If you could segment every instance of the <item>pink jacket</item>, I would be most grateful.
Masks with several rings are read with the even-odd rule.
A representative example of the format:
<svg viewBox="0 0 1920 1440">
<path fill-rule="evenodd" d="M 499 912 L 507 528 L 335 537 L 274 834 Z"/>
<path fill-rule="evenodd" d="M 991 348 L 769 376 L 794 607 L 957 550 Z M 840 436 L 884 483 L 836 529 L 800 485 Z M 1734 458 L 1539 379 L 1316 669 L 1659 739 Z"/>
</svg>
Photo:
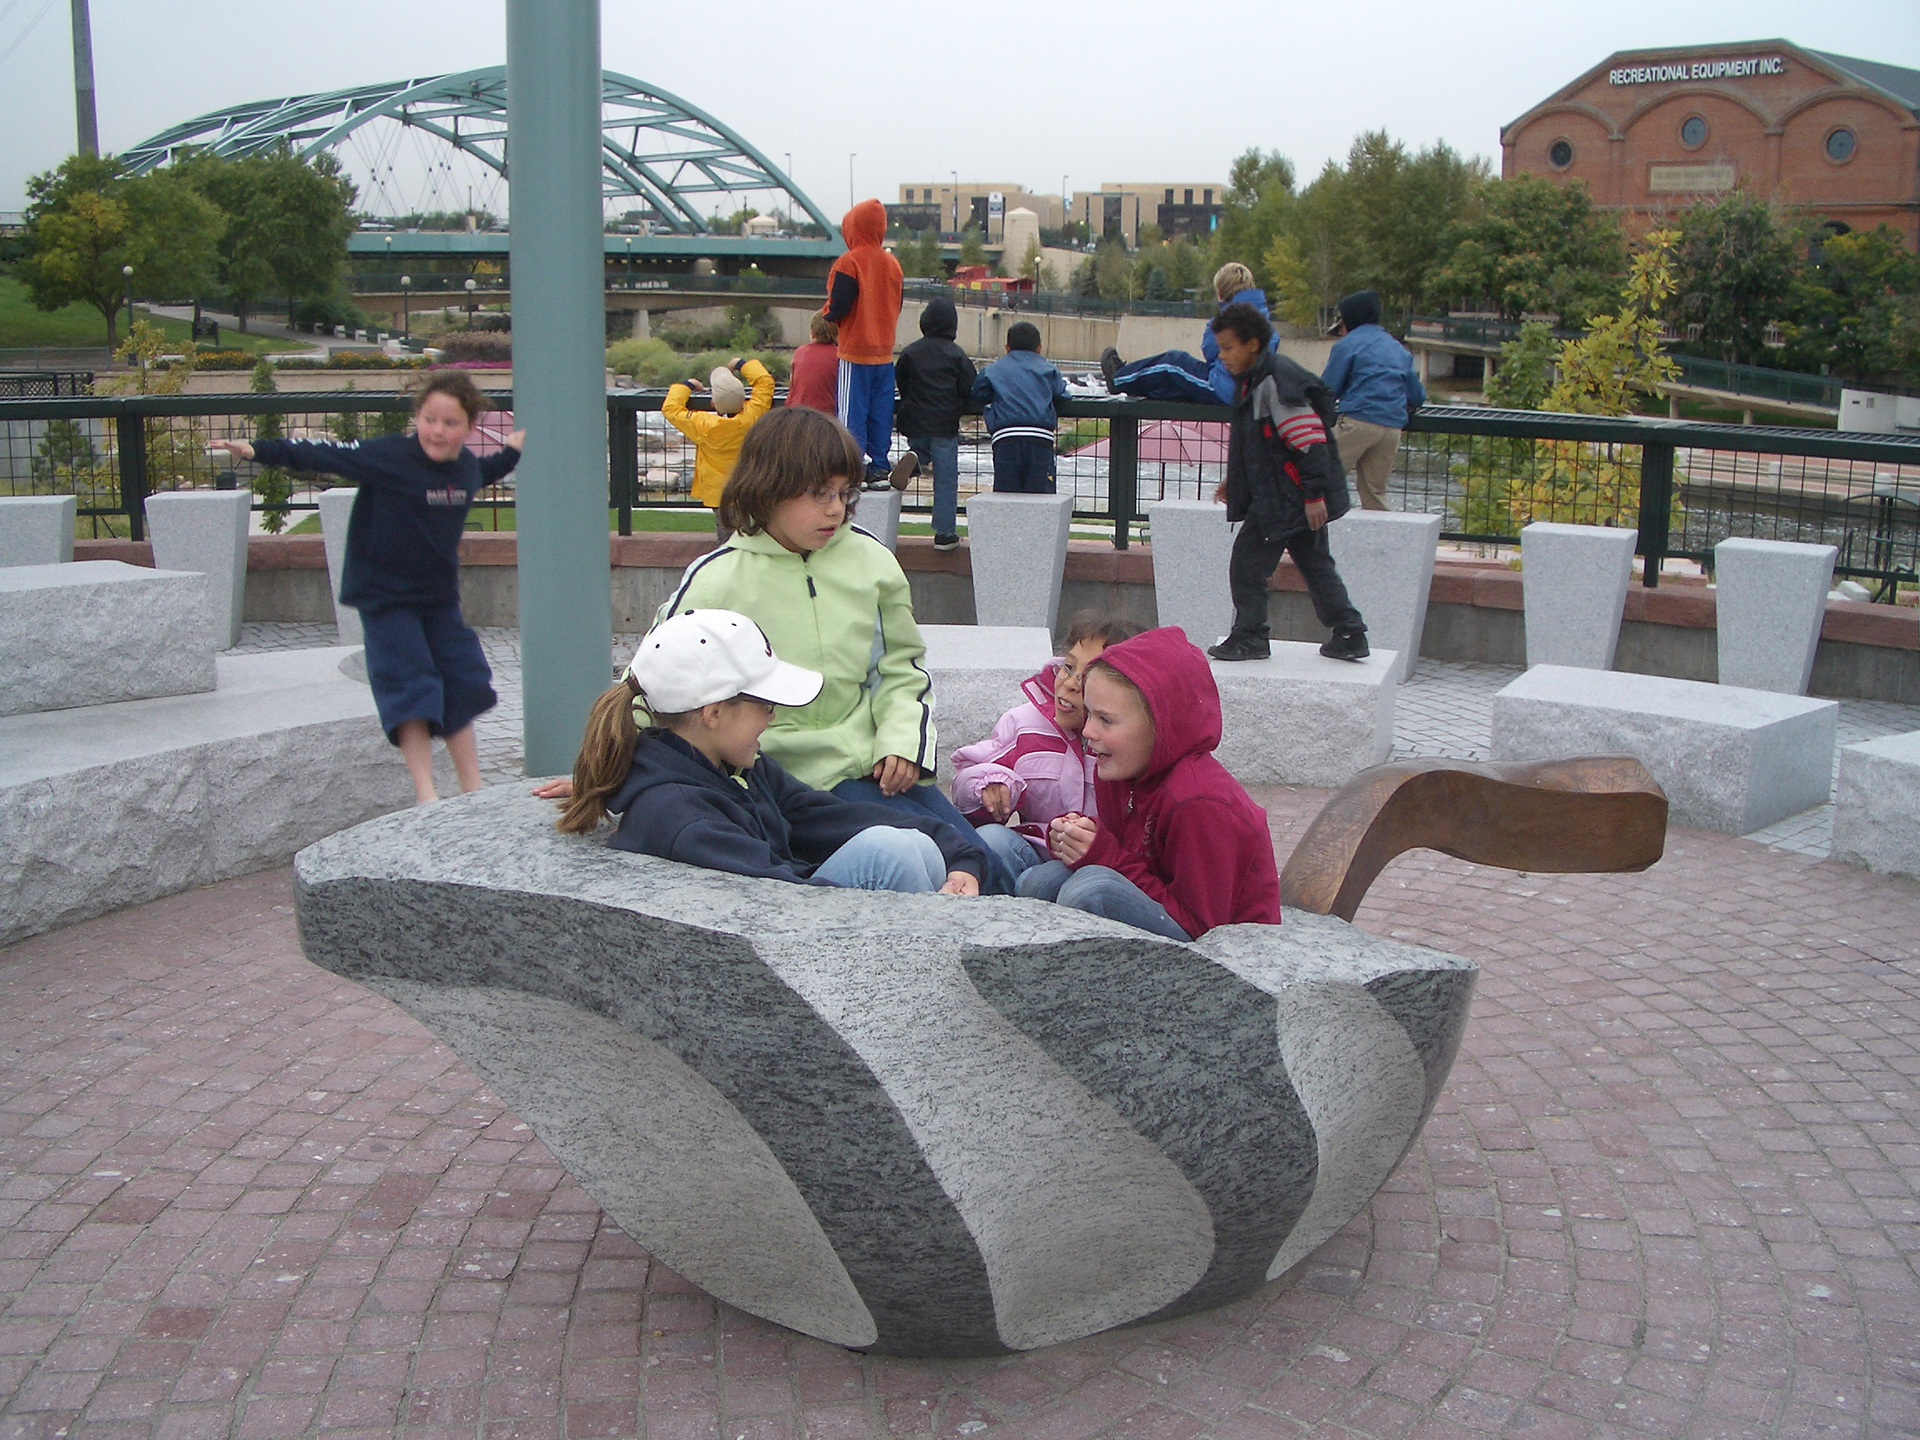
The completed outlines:
<svg viewBox="0 0 1920 1440">
<path fill-rule="evenodd" d="M 954 751 L 952 796 L 955 806 L 974 824 L 991 820 L 979 798 L 987 785 L 1006 784 L 1021 822 L 1016 829 L 1046 856 L 1046 823 L 1068 812 L 1096 816 L 1093 765 L 1077 735 L 1062 730 L 1054 720 L 1054 669 L 1050 666 L 1021 684 L 1028 701 L 1004 713 L 988 738 Z"/>
</svg>

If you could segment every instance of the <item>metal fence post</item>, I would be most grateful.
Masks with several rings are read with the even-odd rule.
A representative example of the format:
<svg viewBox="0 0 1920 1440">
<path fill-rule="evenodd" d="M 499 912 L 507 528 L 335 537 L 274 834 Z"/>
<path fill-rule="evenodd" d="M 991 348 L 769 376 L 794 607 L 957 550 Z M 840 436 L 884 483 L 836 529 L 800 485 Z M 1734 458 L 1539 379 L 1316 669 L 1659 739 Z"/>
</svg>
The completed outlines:
<svg viewBox="0 0 1920 1440">
<path fill-rule="evenodd" d="M 122 504 L 128 516 L 130 539 L 137 541 L 144 540 L 144 501 L 147 495 L 147 454 L 145 417 L 122 408 L 115 418 L 119 478 Z"/>
<path fill-rule="evenodd" d="M 613 503 L 618 509 L 617 530 L 623 537 L 632 535 L 632 514 L 638 491 L 638 449 L 636 429 L 637 411 L 629 404 L 610 396 L 608 403 L 608 442 L 610 487 Z"/>
<path fill-rule="evenodd" d="M 1137 508 L 1139 436 L 1137 416 L 1130 413 L 1111 417 L 1109 423 L 1108 479 L 1109 507 L 1114 523 L 1114 548 L 1125 551 L 1129 546 L 1129 527 Z"/>
<path fill-rule="evenodd" d="M 1638 548 L 1643 558 L 1643 586 L 1652 588 L 1658 585 L 1661 566 L 1669 548 L 1674 452 L 1672 443 L 1643 443 L 1640 492 Z"/>
</svg>

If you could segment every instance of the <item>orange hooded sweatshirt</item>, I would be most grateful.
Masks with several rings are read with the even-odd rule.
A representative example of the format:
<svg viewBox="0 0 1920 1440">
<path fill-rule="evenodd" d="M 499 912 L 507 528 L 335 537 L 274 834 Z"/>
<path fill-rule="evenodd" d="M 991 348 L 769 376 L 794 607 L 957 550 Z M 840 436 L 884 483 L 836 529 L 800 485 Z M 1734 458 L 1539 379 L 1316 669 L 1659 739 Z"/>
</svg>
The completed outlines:
<svg viewBox="0 0 1920 1440">
<path fill-rule="evenodd" d="M 841 232 L 848 249 L 834 263 L 828 277 L 829 300 L 823 311 L 838 324 L 837 354 L 840 360 L 867 366 L 892 362 L 902 299 L 902 268 L 883 247 L 887 226 L 886 208 L 875 198 L 857 202 L 842 220 Z"/>
</svg>

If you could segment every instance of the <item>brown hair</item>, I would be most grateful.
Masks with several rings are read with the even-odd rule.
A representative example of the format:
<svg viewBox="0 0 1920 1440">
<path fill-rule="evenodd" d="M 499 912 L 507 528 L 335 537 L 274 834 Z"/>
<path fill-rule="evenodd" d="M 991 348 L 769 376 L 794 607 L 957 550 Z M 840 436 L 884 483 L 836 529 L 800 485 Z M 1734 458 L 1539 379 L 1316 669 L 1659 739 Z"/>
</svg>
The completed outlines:
<svg viewBox="0 0 1920 1440">
<path fill-rule="evenodd" d="M 627 780 L 639 734 L 632 710 L 639 691 L 630 677 L 625 677 L 597 699 L 591 709 L 573 771 L 572 797 L 560 802 L 563 812 L 556 827 L 566 834 L 590 833 L 607 816 L 606 803 Z"/>
<path fill-rule="evenodd" d="M 760 420 L 746 435 L 734 469 L 726 483 L 718 509 L 719 521 L 730 530 L 746 534 L 760 533 L 779 504 L 838 481 L 853 487 L 847 503 L 846 518 L 851 521 L 866 464 L 859 443 L 835 418 L 806 407 L 777 409 Z"/>
<path fill-rule="evenodd" d="M 433 371 L 418 388 L 414 396 L 413 412 L 417 415 L 427 400 L 434 394 L 444 394 L 457 403 L 467 415 L 470 425 L 491 408 L 491 403 L 467 373 L 455 370 Z"/>
<path fill-rule="evenodd" d="M 836 323 L 827 319 L 824 313 L 815 312 L 811 319 L 809 327 L 810 338 L 814 343 L 833 344 L 837 342 L 838 327 Z"/>
<path fill-rule="evenodd" d="M 1140 626 L 1124 618 L 1111 616 L 1099 610 L 1085 609 L 1075 613 L 1069 620 L 1062 647 L 1063 652 L 1085 641 L 1098 639 L 1104 646 L 1116 645 L 1143 632 Z"/>
</svg>

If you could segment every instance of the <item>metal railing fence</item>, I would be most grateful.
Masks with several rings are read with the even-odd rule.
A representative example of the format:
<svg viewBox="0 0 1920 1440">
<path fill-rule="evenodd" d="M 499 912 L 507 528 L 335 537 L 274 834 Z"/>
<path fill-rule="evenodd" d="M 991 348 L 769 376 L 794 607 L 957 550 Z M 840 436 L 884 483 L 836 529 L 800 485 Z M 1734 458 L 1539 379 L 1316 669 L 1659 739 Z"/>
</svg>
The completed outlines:
<svg viewBox="0 0 1920 1440">
<path fill-rule="evenodd" d="M 1544 520 L 1633 528 L 1647 586 L 1658 584 L 1662 562 L 1677 558 L 1709 565 L 1718 540 L 1740 536 L 1834 544 L 1838 574 L 1866 581 L 1885 599 L 1920 576 L 1920 437 L 1491 410 L 1479 407 L 1427 407 L 1412 418 L 1387 483 L 1391 508 L 1442 515 L 1448 540 L 1493 546 L 1517 545 L 1524 524 Z M 309 394 L 97 397 L 0 400 L 0 494 L 74 493 L 94 532 L 142 537 L 144 498 L 157 490 L 240 484 L 256 490 L 256 508 L 290 516 L 315 508 L 325 477 L 289 475 L 264 486 L 257 466 L 235 466 L 207 449 L 215 439 L 255 437 L 275 427 L 287 438 L 350 439 L 405 429 L 410 397 L 347 391 Z M 1082 522 L 1110 526 L 1114 546 L 1127 549 L 1156 499 L 1207 499 L 1225 476 L 1226 414 L 1221 407 L 1075 397 L 1059 405 L 1057 480 Z M 694 451 L 660 416 L 663 390 L 607 393 L 609 528 L 628 535 L 641 508 L 687 506 Z M 991 447 L 977 414 L 962 422 L 960 496 L 992 486 Z M 480 496 L 481 523 L 499 528 L 513 505 L 512 479 Z M 496 446 L 511 422 L 511 394 L 500 393 L 474 448 Z M 931 508 L 931 476 L 923 469 L 905 498 L 915 516 Z"/>
</svg>

